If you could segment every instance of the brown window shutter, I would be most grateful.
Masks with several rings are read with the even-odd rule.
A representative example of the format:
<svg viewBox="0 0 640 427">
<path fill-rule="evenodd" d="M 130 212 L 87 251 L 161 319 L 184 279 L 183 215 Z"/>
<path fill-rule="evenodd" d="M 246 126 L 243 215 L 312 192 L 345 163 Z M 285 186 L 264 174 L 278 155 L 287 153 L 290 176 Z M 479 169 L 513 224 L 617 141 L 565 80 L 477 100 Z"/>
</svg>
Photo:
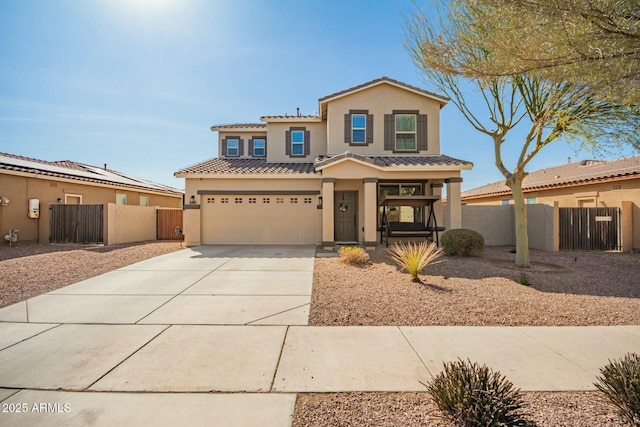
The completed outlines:
<svg viewBox="0 0 640 427">
<path fill-rule="evenodd" d="M 384 149 L 393 151 L 395 148 L 395 131 L 394 114 L 384 114 Z"/>
<path fill-rule="evenodd" d="M 417 118 L 417 149 L 420 151 L 428 149 L 427 126 L 427 115 L 418 115 Z"/>
<path fill-rule="evenodd" d="M 372 144 L 373 142 L 373 115 L 371 114 L 367 114 L 366 119 L 366 144 Z"/>
<path fill-rule="evenodd" d="M 220 157 L 226 157 L 227 155 L 227 141 L 225 138 L 222 142 L 222 153 L 220 153 Z"/>
<path fill-rule="evenodd" d="M 287 130 L 286 132 L 285 130 L 285 154 L 289 156 L 291 156 L 291 131 Z"/>
<path fill-rule="evenodd" d="M 252 157 L 254 156 L 254 141 L 252 137 L 248 142 L 248 155 Z"/>
<path fill-rule="evenodd" d="M 345 134 L 344 132 L 345 143 L 349 144 L 352 142 L 351 135 L 351 129 L 352 131 L 351 124 L 351 114 L 345 114 Z"/>
<path fill-rule="evenodd" d="M 244 141 L 243 139 L 239 139 L 238 146 L 239 147 L 238 152 L 238 156 L 240 157 L 244 155 Z"/>
<path fill-rule="evenodd" d="M 308 156 L 310 153 L 310 131 L 306 130 L 305 129 L 304 136 L 304 152 L 305 156 Z"/>
</svg>

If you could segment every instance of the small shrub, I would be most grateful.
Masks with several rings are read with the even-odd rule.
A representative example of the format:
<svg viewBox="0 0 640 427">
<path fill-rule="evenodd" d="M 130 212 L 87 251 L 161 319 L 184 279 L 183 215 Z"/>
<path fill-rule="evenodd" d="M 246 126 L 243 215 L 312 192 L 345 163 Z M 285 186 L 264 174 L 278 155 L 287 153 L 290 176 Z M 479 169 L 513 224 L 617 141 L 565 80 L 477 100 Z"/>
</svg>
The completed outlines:
<svg viewBox="0 0 640 427">
<path fill-rule="evenodd" d="M 514 385 L 498 372 L 494 372 L 486 366 L 459 359 L 457 362 L 444 363 L 444 371 L 434 377 L 427 385 L 428 390 L 436 406 L 455 424 L 466 427 L 507 426 L 529 426 L 534 424 L 526 418 L 527 414 L 523 412 L 525 405 L 521 392 Z"/>
<path fill-rule="evenodd" d="M 448 255 L 457 255 L 465 257 L 470 256 L 476 256 L 480 255 L 484 247 L 484 239 L 482 235 L 476 231 L 465 229 L 454 229 L 445 231 L 440 239 L 445 253 Z"/>
<path fill-rule="evenodd" d="M 523 274 L 522 274 L 519 279 L 519 282 L 521 285 L 528 286 L 530 285 L 530 279 L 527 275 Z"/>
<path fill-rule="evenodd" d="M 622 359 L 611 361 L 600 370 L 601 376 L 597 378 L 598 382 L 595 383 L 596 388 L 603 393 L 607 400 L 618 409 L 618 414 L 633 426 L 640 426 L 640 355 L 633 353 L 628 353 Z"/>
<path fill-rule="evenodd" d="M 428 265 L 432 263 L 443 254 L 442 250 L 438 249 L 435 243 L 429 243 L 425 241 L 419 243 L 405 243 L 401 242 L 392 244 L 390 251 L 392 259 L 397 262 L 400 267 L 408 272 L 411 276 L 413 281 L 419 281 L 418 274 Z"/>
<path fill-rule="evenodd" d="M 361 266 L 366 265 L 369 261 L 369 255 L 363 248 L 359 247 L 342 247 L 339 249 L 339 253 L 341 261 L 347 264 L 357 266 Z"/>
</svg>

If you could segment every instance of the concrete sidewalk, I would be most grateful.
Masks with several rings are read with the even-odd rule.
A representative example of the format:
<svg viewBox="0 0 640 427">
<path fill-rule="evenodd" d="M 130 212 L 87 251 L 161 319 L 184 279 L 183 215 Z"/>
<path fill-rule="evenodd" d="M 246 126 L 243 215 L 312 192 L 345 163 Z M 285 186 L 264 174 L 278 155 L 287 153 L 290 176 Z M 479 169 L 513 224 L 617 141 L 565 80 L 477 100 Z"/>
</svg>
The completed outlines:
<svg viewBox="0 0 640 427">
<path fill-rule="evenodd" d="M 289 426 L 297 392 L 424 391 L 423 385 L 442 369 L 442 362 L 466 357 L 500 371 L 523 390 L 592 390 L 599 368 L 628 352 L 640 352 L 640 326 L 591 327 L 307 327 L 313 269 L 313 248 L 263 247 L 204 247 L 177 252 L 133 265 L 0 310 L 0 399 L 7 408 L 27 410 L 0 414 L 0 425 L 112 425 L 117 423 L 147 425 L 234 425 Z"/>
</svg>

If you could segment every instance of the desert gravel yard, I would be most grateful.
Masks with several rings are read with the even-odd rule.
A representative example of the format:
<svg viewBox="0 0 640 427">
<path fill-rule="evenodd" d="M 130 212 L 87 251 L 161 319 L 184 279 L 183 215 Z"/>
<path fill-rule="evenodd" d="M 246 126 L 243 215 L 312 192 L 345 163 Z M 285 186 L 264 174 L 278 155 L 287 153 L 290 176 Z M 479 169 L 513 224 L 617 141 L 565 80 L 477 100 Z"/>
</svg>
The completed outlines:
<svg viewBox="0 0 640 427">
<path fill-rule="evenodd" d="M 515 255 L 509 252 L 509 247 L 486 247 L 481 258 L 442 257 L 441 262 L 427 267 L 420 277 L 423 283 L 413 283 L 407 273 L 400 272 L 383 247 L 369 252 L 372 264 L 360 268 L 344 264 L 337 258 L 316 258 L 309 325 L 339 326 L 376 325 L 427 326 L 431 325 L 504 326 L 571 326 L 640 324 L 640 253 L 562 252 L 531 251 L 532 269 L 518 269 L 513 262 Z M 529 280 L 529 287 L 518 283 L 523 275 Z"/>
<path fill-rule="evenodd" d="M 11 248 L 5 245 L 0 248 L 0 308 L 65 286 L 150 258 L 181 249 L 179 242 L 167 241 L 156 241 L 154 242 L 107 246 L 97 245 L 49 245 L 21 243 Z"/>
<path fill-rule="evenodd" d="M 531 250 L 532 269 L 517 269 L 508 247 L 486 247 L 481 258 L 442 257 L 442 262 L 427 267 L 421 276 L 422 283 L 413 283 L 407 273 L 400 272 L 383 247 L 370 252 L 371 264 L 361 268 L 345 265 L 337 258 L 316 258 L 310 318 L 310 325 L 380 325 L 559 326 L 640 324 L 640 253 L 566 252 L 556 253 Z M 349 393 L 303 394 L 298 396 L 293 421 L 293 426 L 448 426 L 426 393 Z M 611 407 L 604 404 L 598 392 L 525 392 L 524 397 L 531 420 L 541 427 L 552 426 L 625 426 Z M 529 287 L 518 283 L 524 274 L 529 279 Z"/>
</svg>

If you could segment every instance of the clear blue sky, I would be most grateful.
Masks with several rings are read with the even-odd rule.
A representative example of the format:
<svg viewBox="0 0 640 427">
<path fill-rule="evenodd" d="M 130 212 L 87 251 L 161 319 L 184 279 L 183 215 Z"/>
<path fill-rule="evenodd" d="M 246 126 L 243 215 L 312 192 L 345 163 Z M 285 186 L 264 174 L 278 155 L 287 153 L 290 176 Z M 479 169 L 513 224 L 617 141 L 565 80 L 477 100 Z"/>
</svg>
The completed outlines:
<svg viewBox="0 0 640 427">
<path fill-rule="evenodd" d="M 101 166 L 106 162 L 111 169 L 183 189 L 183 180 L 172 177 L 174 171 L 217 155 L 215 134 L 209 130 L 211 125 L 238 122 L 258 122 L 261 115 L 294 114 L 298 106 L 304 115 L 317 112 L 317 98 L 385 75 L 409 84 L 428 88 L 403 47 L 402 15 L 415 7 L 410 0 L 89 0 L 0 0 L 0 151 L 47 160 L 71 160 Z M 463 190 L 503 179 L 493 164 L 491 140 L 473 130 L 451 103 L 442 110 L 441 141 L 442 153 L 474 162 L 474 171 L 464 172 Z M 529 169 L 533 170 L 565 162 L 570 155 L 574 160 L 594 157 L 560 141 L 542 151 Z M 631 150 L 609 154 L 609 159 L 634 154 Z"/>
</svg>

